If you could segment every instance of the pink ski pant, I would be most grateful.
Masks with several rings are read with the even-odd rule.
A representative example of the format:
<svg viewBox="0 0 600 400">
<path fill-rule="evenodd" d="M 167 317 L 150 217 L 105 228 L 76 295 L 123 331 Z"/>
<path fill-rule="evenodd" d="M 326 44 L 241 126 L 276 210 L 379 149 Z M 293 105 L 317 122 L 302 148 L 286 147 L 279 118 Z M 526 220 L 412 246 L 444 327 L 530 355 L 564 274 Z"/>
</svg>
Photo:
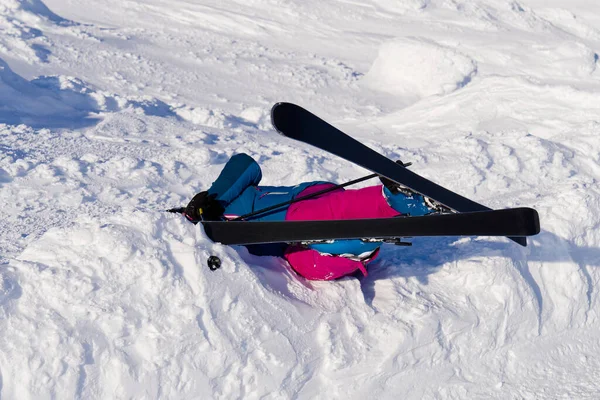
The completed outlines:
<svg viewBox="0 0 600 400">
<path fill-rule="evenodd" d="M 346 190 L 342 188 L 315 198 L 301 201 L 290 206 L 286 215 L 286 220 L 320 220 L 343 219 L 383 218 L 398 216 L 400 214 L 387 204 L 381 185 L 354 190 Z M 365 266 L 377 257 L 379 250 L 375 251 L 368 259 L 360 261 L 354 260 L 340 256 L 326 255 L 299 245 L 294 245 L 287 248 L 284 256 L 294 270 L 307 279 L 316 280 L 331 280 L 351 274 L 359 270 L 366 276 L 367 272 Z M 307 188 L 301 192 L 300 196 L 307 195 L 335 185 L 331 184 L 319 184 Z"/>
</svg>

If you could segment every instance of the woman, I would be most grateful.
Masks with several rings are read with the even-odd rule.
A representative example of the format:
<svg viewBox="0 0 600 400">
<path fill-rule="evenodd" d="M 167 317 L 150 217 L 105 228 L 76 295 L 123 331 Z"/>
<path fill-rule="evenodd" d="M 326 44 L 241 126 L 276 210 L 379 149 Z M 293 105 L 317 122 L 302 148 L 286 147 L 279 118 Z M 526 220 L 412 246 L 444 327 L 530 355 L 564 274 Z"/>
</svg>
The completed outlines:
<svg viewBox="0 0 600 400">
<path fill-rule="evenodd" d="M 233 155 L 227 163 L 217 179 L 208 190 L 195 194 L 183 213 L 193 224 L 203 220 L 228 220 L 331 187 L 336 184 L 322 181 L 305 182 L 295 186 L 259 186 L 262 174 L 259 164 L 245 153 Z M 417 216 L 449 211 L 433 201 L 385 178 L 380 178 L 383 184 L 354 190 L 337 189 L 310 199 L 302 200 L 247 219 L 255 221 L 314 220 L 377 218 L 395 217 L 399 215 Z M 329 243 L 258 245 L 246 246 L 251 253 L 259 255 L 274 255 L 284 257 L 296 272 L 308 279 L 329 280 L 352 274 L 358 270 L 367 275 L 366 265 L 377 257 L 382 242 L 364 242 L 360 240 L 340 240 Z"/>
</svg>

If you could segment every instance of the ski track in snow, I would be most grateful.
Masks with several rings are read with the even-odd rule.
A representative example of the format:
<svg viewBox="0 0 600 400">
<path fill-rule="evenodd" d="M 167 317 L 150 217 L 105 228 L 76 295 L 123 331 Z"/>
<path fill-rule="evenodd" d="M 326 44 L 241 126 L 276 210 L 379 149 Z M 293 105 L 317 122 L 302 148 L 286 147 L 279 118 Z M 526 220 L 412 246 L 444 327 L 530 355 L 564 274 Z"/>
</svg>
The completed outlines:
<svg viewBox="0 0 600 400">
<path fill-rule="evenodd" d="M 93 398 L 335 399 L 598 398 L 600 340 L 598 329 L 600 262 L 600 139 L 599 7 L 590 1 L 480 0 L 471 2 L 436 0 L 337 2 L 257 0 L 249 1 L 141 1 L 3 0 L 0 9 L 0 277 L 0 399 Z M 492 208 L 528 206 L 539 210 L 543 231 L 524 249 L 502 238 L 420 238 L 409 248 L 386 245 L 367 278 L 350 277 L 334 282 L 309 282 L 297 276 L 282 260 L 249 255 L 246 250 L 210 243 L 198 228 L 162 209 L 184 205 L 196 192 L 209 186 L 231 155 L 245 151 L 261 163 L 264 185 L 288 185 L 311 180 L 346 181 L 365 174 L 363 169 L 273 133 L 268 110 L 277 101 L 297 102 L 391 158 L 414 162 L 413 170 Z M 220 256 L 224 266 L 214 273 L 205 266 L 208 255 Z"/>
</svg>

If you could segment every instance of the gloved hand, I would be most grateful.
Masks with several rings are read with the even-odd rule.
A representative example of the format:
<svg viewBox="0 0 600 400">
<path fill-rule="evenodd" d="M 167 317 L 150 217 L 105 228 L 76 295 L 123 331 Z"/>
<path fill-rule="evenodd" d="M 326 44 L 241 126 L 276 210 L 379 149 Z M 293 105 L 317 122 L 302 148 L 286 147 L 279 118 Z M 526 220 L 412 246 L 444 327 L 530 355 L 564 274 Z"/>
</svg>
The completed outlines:
<svg viewBox="0 0 600 400">
<path fill-rule="evenodd" d="M 191 222 L 195 224 L 202 220 L 214 221 L 220 219 L 224 211 L 224 207 L 215 199 L 217 194 L 209 195 L 207 191 L 203 191 L 194 196 L 185 209 L 184 216 Z"/>
</svg>

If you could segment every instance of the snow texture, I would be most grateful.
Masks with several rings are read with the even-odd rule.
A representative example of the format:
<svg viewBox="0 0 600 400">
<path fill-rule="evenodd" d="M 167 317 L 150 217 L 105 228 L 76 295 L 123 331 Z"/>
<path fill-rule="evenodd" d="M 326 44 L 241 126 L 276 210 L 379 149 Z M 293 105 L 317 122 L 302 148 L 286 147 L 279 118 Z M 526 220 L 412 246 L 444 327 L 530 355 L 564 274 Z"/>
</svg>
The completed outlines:
<svg viewBox="0 0 600 400">
<path fill-rule="evenodd" d="M 590 0 L 497 0 L 235 1 L 0 0 L 0 333 L 0 399 L 488 399 L 597 399 L 600 392 L 600 268 L 600 72 L 600 5 Z M 162 210 L 183 205 L 197 192 L 208 187 L 232 154 L 246 151 L 263 167 L 264 185 L 291 185 L 310 180 L 346 181 L 367 174 L 362 168 L 277 135 L 270 125 L 269 108 L 278 100 L 298 103 L 390 158 L 414 162 L 412 170 L 492 208 L 531 206 L 540 212 L 542 231 L 525 249 L 503 238 L 419 238 L 409 248 L 386 245 L 366 277 L 349 277 L 335 282 L 311 282 L 298 277 L 282 259 L 252 256 L 244 249 L 211 243 L 198 227 Z M 205 264 L 210 254 L 222 258 L 222 268 L 212 273 Z"/>
</svg>

